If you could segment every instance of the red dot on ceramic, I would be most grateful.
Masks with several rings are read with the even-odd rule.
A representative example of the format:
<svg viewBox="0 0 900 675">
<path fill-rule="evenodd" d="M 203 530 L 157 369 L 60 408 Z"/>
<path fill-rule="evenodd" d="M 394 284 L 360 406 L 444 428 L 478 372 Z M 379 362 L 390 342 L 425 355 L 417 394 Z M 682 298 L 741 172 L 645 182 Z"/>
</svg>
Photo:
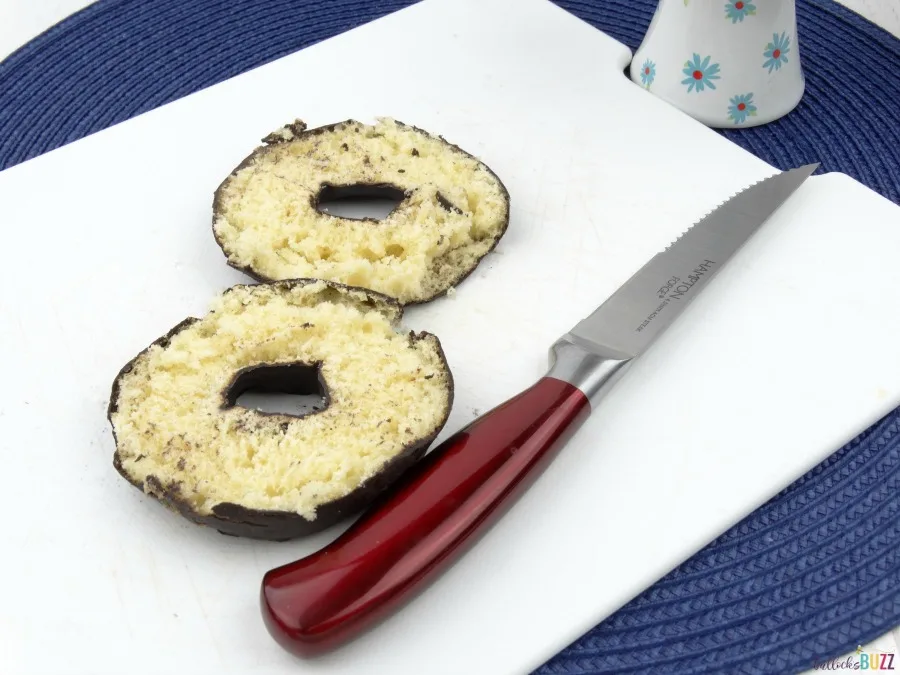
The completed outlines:
<svg viewBox="0 0 900 675">
<path fill-rule="evenodd" d="M 650 73 L 650 69 L 651 68 L 647 67 L 644 72 L 646 73 L 644 74 L 648 74 Z"/>
<path fill-rule="evenodd" d="M 737 109 L 740 111 L 742 111 L 746 109 L 746 104 L 742 102 L 737 105 Z"/>
<path fill-rule="evenodd" d="M 773 52 L 773 58 L 777 59 L 779 58 L 781 54 L 780 50 L 776 49 Z"/>
<path fill-rule="evenodd" d="M 703 79 L 703 75 L 702 71 L 696 69 L 693 73 L 693 77 L 695 80 L 699 80 Z"/>
<path fill-rule="evenodd" d="M 740 10 L 742 10 L 744 7 L 744 3 L 739 1 L 735 3 L 735 9 Z"/>
</svg>

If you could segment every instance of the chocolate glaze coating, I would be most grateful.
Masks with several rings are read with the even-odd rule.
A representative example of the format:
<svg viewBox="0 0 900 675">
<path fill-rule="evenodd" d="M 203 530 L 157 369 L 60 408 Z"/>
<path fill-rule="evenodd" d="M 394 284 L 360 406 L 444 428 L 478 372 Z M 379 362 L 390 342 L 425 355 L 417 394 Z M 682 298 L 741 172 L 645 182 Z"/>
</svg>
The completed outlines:
<svg viewBox="0 0 900 675">
<path fill-rule="evenodd" d="M 380 471 L 345 496 L 317 507 L 315 520 L 309 520 L 295 512 L 251 509 L 236 503 L 224 502 L 214 505 L 211 515 L 198 514 L 182 495 L 180 483 L 165 484 L 156 476 L 150 474 L 143 482 L 130 475 L 122 464 L 118 449 L 113 454 L 113 465 L 117 472 L 132 485 L 153 497 L 165 506 L 193 523 L 213 528 L 225 535 L 273 541 L 286 541 L 322 531 L 355 514 L 373 502 L 409 468 L 422 457 L 446 423 L 453 405 L 455 385 L 454 380 L 439 340 L 428 332 L 410 333 L 407 338 L 411 343 L 434 337 L 441 361 L 448 375 L 448 402 L 434 433 L 422 438 L 414 439 L 382 467 Z M 107 415 L 113 430 L 113 438 L 119 448 L 112 416 L 117 411 L 121 379 L 130 372 L 138 358 L 157 345 L 165 347 L 173 337 L 200 319 L 190 317 L 181 322 L 134 357 L 120 370 L 112 385 Z M 368 297 L 364 302 L 389 313 L 392 323 L 396 325 L 402 317 L 403 309 L 396 300 L 371 290 L 325 281 L 330 288 L 360 291 Z M 271 285 L 287 287 L 321 282 L 317 279 L 297 279 L 272 283 Z M 238 371 L 226 390 L 221 393 L 223 404 L 228 404 L 228 392 L 242 371 Z M 258 377 L 265 376 L 266 369 L 254 367 Z M 283 415 L 286 421 L 299 419 L 295 416 Z M 276 371 L 269 371 L 277 377 L 284 376 Z M 324 390 L 328 393 L 327 382 L 323 381 Z M 277 414 L 261 413 L 271 417 Z"/>
<path fill-rule="evenodd" d="M 228 265 L 237 270 L 260 282 L 268 283 L 274 280 L 261 274 L 248 265 L 243 265 L 233 260 L 226 244 L 215 231 L 215 224 L 222 210 L 222 194 L 227 184 L 237 173 L 250 164 L 258 157 L 268 152 L 270 147 L 302 138 L 336 131 L 346 128 L 358 128 L 359 122 L 353 119 L 309 129 L 303 121 L 297 120 L 283 128 L 290 130 L 292 138 L 285 138 L 276 131 L 262 139 L 263 145 L 258 147 L 238 165 L 218 187 L 214 193 L 213 206 L 212 227 L 215 240 L 225 255 Z M 469 269 L 460 271 L 456 278 L 452 280 L 446 288 L 435 293 L 430 297 L 405 303 L 406 307 L 431 301 L 446 294 L 448 289 L 458 287 L 479 265 L 481 260 L 494 250 L 507 231 L 510 219 L 510 195 L 507 188 L 499 177 L 488 165 L 456 145 L 449 142 L 442 136 L 436 136 L 418 127 L 395 120 L 397 126 L 415 131 L 433 139 L 439 140 L 451 151 L 478 162 L 497 181 L 506 203 L 506 218 L 500 231 L 495 237 L 490 247 L 478 261 Z M 442 206 L 448 210 L 462 212 L 444 197 L 439 195 Z M 395 186 L 379 182 L 370 186 L 360 185 L 364 189 L 371 187 L 400 189 Z M 313 190 L 314 207 L 318 195 L 327 183 L 323 182 Z M 411 157 L 419 156 L 418 149 L 413 149 Z M 439 265 L 441 257 L 434 262 Z"/>
</svg>

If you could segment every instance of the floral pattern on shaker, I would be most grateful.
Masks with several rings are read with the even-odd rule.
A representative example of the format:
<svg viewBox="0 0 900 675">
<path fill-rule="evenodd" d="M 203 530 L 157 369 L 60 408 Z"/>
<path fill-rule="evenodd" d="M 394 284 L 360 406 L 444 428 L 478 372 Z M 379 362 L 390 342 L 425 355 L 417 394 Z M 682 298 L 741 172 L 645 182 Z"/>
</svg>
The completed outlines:
<svg viewBox="0 0 900 675">
<path fill-rule="evenodd" d="M 655 78 L 656 72 L 655 63 L 647 58 L 643 64 L 640 73 L 642 84 L 649 89 Z"/>
<path fill-rule="evenodd" d="M 753 92 L 745 94 L 737 95 L 730 99 L 728 110 L 728 117 L 736 124 L 742 124 L 751 116 L 756 116 L 757 112 L 757 108 L 753 101 Z"/>
<path fill-rule="evenodd" d="M 774 33 L 772 42 L 768 43 L 763 55 L 767 59 L 763 64 L 763 68 L 767 68 L 769 73 L 780 69 L 783 64 L 788 62 L 787 54 L 790 50 L 790 37 L 783 31 L 780 36 Z"/>
<path fill-rule="evenodd" d="M 707 56 L 703 60 L 697 53 L 693 53 L 693 60 L 686 61 L 682 72 L 687 76 L 681 83 L 687 86 L 687 92 L 695 91 L 702 92 L 707 87 L 713 90 L 717 89 L 712 80 L 722 79 L 719 73 L 720 67 L 718 63 L 710 63 L 711 57 Z"/>
<path fill-rule="evenodd" d="M 731 20 L 733 24 L 743 21 L 746 16 L 751 16 L 756 14 L 756 6 L 747 0 L 729 0 L 725 5 L 725 18 Z"/>
</svg>

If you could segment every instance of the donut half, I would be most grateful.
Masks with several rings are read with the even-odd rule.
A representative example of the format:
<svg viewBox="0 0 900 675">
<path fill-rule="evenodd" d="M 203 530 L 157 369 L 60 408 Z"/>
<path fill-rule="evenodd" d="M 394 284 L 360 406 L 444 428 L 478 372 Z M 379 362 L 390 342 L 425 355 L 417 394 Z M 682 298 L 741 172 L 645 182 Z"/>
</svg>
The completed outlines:
<svg viewBox="0 0 900 675">
<path fill-rule="evenodd" d="M 205 318 L 187 318 L 131 360 L 118 374 L 112 388 L 108 413 L 116 443 L 113 465 L 125 479 L 195 523 L 210 526 L 225 534 L 271 540 L 286 540 L 322 530 L 365 507 L 422 455 L 446 423 L 453 401 L 453 379 L 438 338 L 428 333 L 402 333 L 397 330 L 403 309 L 396 301 L 374 292 L 319 280 L 295 280 L 268 284 L 234 286 L 217 298 Z M 238 405 L 236 400 L 248 389 L 322 395 L 325 406 L 307 415 L 268 413 Z"/>
<path fill-rule="evenodd" d="M 394 298 L 404 305 L 429 301 L 460 283 L 498 243 L 509 225 L 510 195 L 496 174 L 476 158 L 438 136 L 391 119 L 381 119 L 372 126 L 351 120 L 310 130 L 299 120 L 273 133 L 225 179 L 214 195 L 213 228 L 216 240 L 232 266 L 261 281 L 301 278 L 319 278 L 371 289 Z M 329 199 L 380 194 L 400 201 L 386 219 L 351 219 L 326 213 L 321 206 Z"/>
</svg>

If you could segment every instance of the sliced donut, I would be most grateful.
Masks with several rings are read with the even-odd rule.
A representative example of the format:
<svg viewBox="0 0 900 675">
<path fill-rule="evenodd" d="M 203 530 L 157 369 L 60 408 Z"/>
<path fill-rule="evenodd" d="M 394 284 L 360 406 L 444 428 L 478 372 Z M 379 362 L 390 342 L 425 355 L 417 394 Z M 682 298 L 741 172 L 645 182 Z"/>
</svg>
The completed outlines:
<svg viewBox="0 0 900 675">
<path fill-rule="evenodd" d="M 295 280 L 270 284 L 235 286 L 217 298 L 206 317 L 186 319 L 128 363 L 114 380 L 108 412 L 116 443 L 114 466 L 125 479 L 191 520 L 228 534 L 263 539 L 284 540 L 320 531 L 364 507 L 423 454 L 447 421 L 453 399 L 453 379 L 437 336 L 396 331 L 403 311 L 396 301 L 371 291 L 318 280 Z M 303 416 L 263 412 L 235 404 L 239 396 L 248 389 L 324 395 L 325 408 Z"/>
<path fill-rule="evenodd" d="M 426 302 L 460 283 L 497 244 L 509 224 L 510 200 L 503 183 L 485 164 L 442 138 L 393 120 L 381 119 L 373 126 L 351 120 L 310 130 L 299 120 L 266 137 L 263 142 L 216 190 L 213 209 L 213 231 L 230 264 L 261 281 L 306 277 L 321 278 L 378 291 L 406 304 Z M 384 220 L 343 218 L 320 210 L 324 198 L 355 195 L 384 194 L 402 200 Z"/>
</svg>

